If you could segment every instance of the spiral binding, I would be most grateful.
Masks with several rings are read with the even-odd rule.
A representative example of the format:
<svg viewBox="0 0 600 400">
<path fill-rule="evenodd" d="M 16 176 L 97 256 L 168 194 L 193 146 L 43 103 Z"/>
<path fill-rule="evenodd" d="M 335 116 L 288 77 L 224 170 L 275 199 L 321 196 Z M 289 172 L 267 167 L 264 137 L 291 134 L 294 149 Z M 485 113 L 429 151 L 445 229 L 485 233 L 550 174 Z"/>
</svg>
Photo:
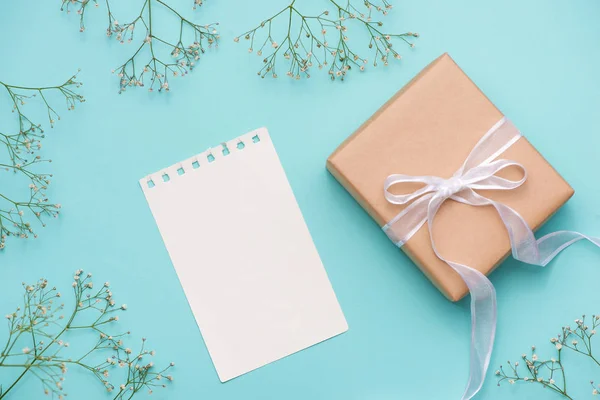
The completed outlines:
<svg viewBox="0 0 600 400">
<path fill-rule="evenodd" d="M 229 141 L 221 143 L 218 147 L 212 147 L 205 151 L 187 159 L 162 169 L 158 172 L 146 176 L 140 180 L 140 184 L 144 190 L 150 190 L 158 185 L 167 183 L 175 177 L 182 176 L 191 171 L 215 162 L 219 162 L 218 159 L 228 157 L 234 152 L 243 151 L 249 146 L 258 145 L 268 134 L 266 128 L 259 128 Z"/>
</svg>

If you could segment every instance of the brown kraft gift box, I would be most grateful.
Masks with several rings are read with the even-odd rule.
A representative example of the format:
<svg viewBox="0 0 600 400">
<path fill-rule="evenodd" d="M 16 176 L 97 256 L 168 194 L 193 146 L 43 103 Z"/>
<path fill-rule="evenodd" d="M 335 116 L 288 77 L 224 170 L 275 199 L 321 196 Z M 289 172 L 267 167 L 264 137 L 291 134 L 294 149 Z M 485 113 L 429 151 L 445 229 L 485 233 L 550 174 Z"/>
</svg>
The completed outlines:
<svg viewBox="0 0 600 400">
<path fill-rule="evenodd" d="M 448 54 L 444 54 L 429 65 L 385 104 L 328 158 L 326 167 L 381 227 L 407 206 L 390 204 L 384 197 L 383 185 L 385 179 L 389 174 L 432 175 L 448 178 L 460 167 L 477 142 L 503 115 L 457 65 Z M 467 265 L 487 275 L 510 254 L 510 241 L 504 225 L 493 207 L 475 207 L 448 200 L 442 206 L 435 219 L 434 236 L 438 251 L 447 259 Z M 570 186 L 527 140 L 524 136 L 498 157 L 516 161 L 524 165 L 527 171 L 527 181 L 519 188 L 507 191 L 482 191 L 481 194 L 515 209 L 535 231 L 575 193 Z M 449 300 L 458 301 L 468 293 L 467 286 L 452 268 L 436 257 L 431 246 L 427 223 L 401 248 Z M 397 185 L 402 187 L 393 191 L 398 194 L 411 192 L 419 186 Z M 521 173 L 511 170 L 499 175 L 507 178 L 520 179 Z"/>
</svg>

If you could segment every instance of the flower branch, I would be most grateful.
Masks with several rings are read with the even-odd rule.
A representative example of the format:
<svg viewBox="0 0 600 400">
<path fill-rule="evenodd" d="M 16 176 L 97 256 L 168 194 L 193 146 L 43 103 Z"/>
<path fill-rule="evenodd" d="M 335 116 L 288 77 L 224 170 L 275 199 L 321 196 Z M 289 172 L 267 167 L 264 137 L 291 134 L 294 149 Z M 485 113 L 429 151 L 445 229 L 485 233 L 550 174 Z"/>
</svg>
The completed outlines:
<svg viewBox="0 0 600 400">
<path fill-rule="evenodd" d="M 146 339 L 142 339 L 141 349 L 135 352 L 124 345 L 124 339 L 130 332 L 117 334 L 111 333 L 113 325 L 119 320 L 119 314 L 127 309 L 126 305 L 116 306 L 108 281 L 97 290 L 91 280 L 92 274 L 84 274 L 81 269 L 75 272 L 73 286 L 75 301 L 71 312 L 64 315 L 65 305 L 60 303 L 62 297 L 55 287 L 50 288 L 46 279 L 41 279 L 34 285 L 22 284 L 25 291 L 23 305 L 10 314 L 6 315 L 8 323 L 8 338 L 0 353 L 0 368 L 18 369 L 22 372 L 4 391 L 0 384 L 0 399 L 7 398 L 22 378 L 29 374 L 38 378 L 41 383 L 44 393 L 58 399 L 63 399 L 66 395 L 63 388 L 64 376 L 71 366 L 82 368 L 92 374 L 111 396 L 115 400 L 130 399 L 142 390 L 152 393 L 155 388 L 163 387 L 173 379 L 167 372 L 175 365 L 171 363 L 163 368 L 157 369 L 151 359 L 156 353 L 146 349 Z M 62 356 L 70 346 L 66 340 L 68 335 L 79 330 L 92 332 L 97 338 L 94 344 L 74 357 Z M 121 384 L 112 384 L 109 379 L 115 370 L 123 369 Z"/>
<path fill-rule="evenodd" d="M 31 236 L 37 237 L 29 219 L 33 217 L 45 227 L 44 218 L 49 216 L 55 217 L 59 214 L 60 204 L 51 204 L 46 196 L 46 190 L 50 182 L 51 174 L 35 172 L 37 164 L 52 162 L 37 154 L 42 146 L 41 140 L 45 135 L 42 125 L 33 121 L 26 113 L 26 103 L 35 100 L 41 101 L 45 107 L 50 126 L 54 127 L 55 121 L 60 120 L 60 116 L 50 101 L 49 96 L 53 93 L 62 96 L 66 102 L 67 110 L 73 110 L 76 103 L 84 101 L 84 97 L 77 93 L 77 89 L 81 86 L 76 74 L 58 86 L 30 87 L 14 85 L 0 81 L 0 89 L 6 93 L 18 123 L 15 132 L 0 132 L 0 145 L 5 145 L 7 160 L 0 163 L 0 168 L 17 176 L 26 181 L 29 188 L 29 196 L 25 199 L 15 199 L 4 193 L 0 193 L 0 202 L 4 203 L 6 207 L 0 207 L 0 249 L 5 247 L 6 237 L 11 236 L 26 238 Z"/>
<path fill-rule="evenodd" d="M 522 382 L 538 384 L 555 392 L 565 398 L 572 399 L 571 395 L 567 392 L 566 376 L 562 356 L 565 351 L 571 351 L 589 358 L 598 366 L 600 366 L 597 356 L 593 354 L 592 347 L 593 339 L 596 335 L 596 330 L 600 324 L 600 316 L 592 316 L 591 321 L 586 321 L 585 315 L 580 319 L 575 320 L 575 327 L 565 326 L 561 328 L 561 333 L 549 340 L 556 350 L 556 356 L 546 360 L 540 360 L 536 352 L 535 346 L 532 347 L 531 357 L 523 354 L 521 358 L 524 363 L 524 372 L 520 371 L 520 362 L 507 362 L 508 368 L 501 367 L 496 372 L 498 379 L 498 385 L 505 381 L 511 384 Z M 591 380 L 592 394 L 596 395 L 600 394 L 598 386 L 597 388 Z"/>
<path fill-rule="evenodd" d="M 203 25 L 192 22 L 163 0 L 145 0 L 142 5 L 139 14 L 133 19 L 125 23 L 120 23 L 115 16 L 111 9 L 109 0 L 105 0 L 108 18 L 107 37 L 113 37 L 122 44 L 133 42 L 138 36 L 137 32 L 141 30 L 142 37 L 130 58 L 112 71 L 119 76 L 119 94 L 129 87 L 142 87 L 147 86 L 149 91 L 169 91 L 169 77 L 184 76 L 194 69 L 197 63 L 210 47 L 217 46 L 219 36 L 216 29 L 217 23 Z M 155 7 L 161 7 L 177 18 L 179 22 L 175 26 L 176 40 L 170 40 L 158 33 L 153 18 Z M 80 18 L 80 32 L 85 31 L 85 11 L 91 4 L 98 6 L 97 1 L 81 0 L 63 0 L 63 5 L 61 9 L 69 13 L 71 8 L 75 8 Z M 194 0 L 193 5 L 194 10 L 203 4 L 203 0 Z M 167 53 L 171 57 L 163 57 Z"/>
<path fill-rule="evenodd" d="M 326 68 L 332 80 L 339 78 L 343 80 L 352 67 L 363 72 L 369 61 L 365 53 L 371 53 L 372 63 L 374 67 L 381 63 L 387 67 L 390 58 L 401 60 L 401 55 L 394 45 L 396 41 L 414 48 L 410 39 L 418 37 L 417 33 L 410 32 L 398 34 L 385 33 L 382 22 L 373 20 L 372 15 L 374 11 L 386 16 L 393 6 L 385 0 L 378 4 L 365 0 L 360 8 L 354 5 L 353 0 L 347 0 L 345 6 L 338 0 L 328 0 L 334 11 L 332 16 L 328 9 L 317 15 L 305 15 L 296 6 L 297 0 L 293 0 L 289 5 L 254 28 L 235 38 L 236 43 L 242 38 L 250 42 L 248 50 L 251 54 L 256 49 L 256 54 L 262 57 L 264 52 L 263 66 L 257 73 L 263 78 L 267 75 L 277 78 L 277 61 L 282 58 L 289 61 L 286 75 L 297 80 L 304 76 L 310 78 L 310 69 L 315 65 L 320 69 Z M 350 40 L 347 33 L 351 24 L 363 30 L 369 40 L 368 50 L 358 51 L 349 45 Z M 286 34 L 281 39 L 275 40 L 273 23 L 281 19 L 287 26 Z"/>
</svg>

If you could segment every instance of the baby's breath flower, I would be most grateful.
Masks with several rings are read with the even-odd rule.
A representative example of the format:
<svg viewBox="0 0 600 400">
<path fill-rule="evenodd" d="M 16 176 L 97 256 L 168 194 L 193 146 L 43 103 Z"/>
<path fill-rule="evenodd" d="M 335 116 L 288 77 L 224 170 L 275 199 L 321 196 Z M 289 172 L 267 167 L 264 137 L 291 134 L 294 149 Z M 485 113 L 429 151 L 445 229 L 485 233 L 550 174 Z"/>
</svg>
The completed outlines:
<svg viewBox="0 0 600 400">
<path fill-rule="evenodd" d="M 508 361 L 508 368 L 501 367 L 496 372 L 498 379 L 498 385 L 505 380 L 511 384 L 521 381 L 541 384 L 544 388 L 549 388 L 566 398 L 572 399 L 571 395 L 567 393 L 566 379 L 569 375 L 565 373 L 565 366 L 563 362 L 563 356 L 565 351 L 589 357 L 596 361 L 598 356 L 593 354 L 592 338 L 596 333 L 595 329 L 600 325 L 599 319 L 594 314 L 590 323 L 586 324 L 586 317 L 584 314 L 581 318 L 575 319 L 575 327 L 563 326 L 561 332 L 556 336 L 549 339 L 557 353 L 557 357 L 552 357 L 548 359 L 540 359 L 535 346 L 531 346 L 531 357 L 524 353 L 521 357 L 525 362 L 527 368 L 518 370 L 518 362 L 512 363 Z M 598 389 L 591 380 L 593 394 L 597 394 Z"/>
<path fill-rule="evenodd" d="M 5 247 L 6 237 L 11 236 L 21 238 L 37 237 L 30 219 L 36 219 L 43 227 L 45 218 L 58 216 L 60 207 L 49 202 L 46 194 L 46 190 L 50 182 L 51 175 L 38 172 L 38 164 L 52 161 L 41 157 L 37 152 L 42 148 L 41 141 L 44 136 L 44 130 L 41 124 L 35 122 L 27 111 L 26 104 L 28 99 L 39 98 L 47 113 L 49 125 L 53 127 L 55 121 L 61 119 L 50 100 L 56 94 L 66 99 L 67 110 L 73 110 L 76 103 L 85 101 L 83 97 L 76 92 L 81 85 L 77 80 L 77 76 L 73 75 L 62 84 L 40 87 L 16 86 L 0 81 L 0 90 L 5 93 L 15 115 L 14 120 L 7 119 L 14 125 L 6 125 L 6 131 L 0 130 L 0 143 L 6 147 L 5 161 L 0 161 L 4 166 L 3 170 L 10 172 L 18 179 L 24 181 L 23 187 L 29 188 L 29 196 L 24 200 L 10 198 L 5 194 L 1 195 L 0 208 L 0 250 Z"/>
<path fill-rule="evenodd" d="M 362 1 L 350 0 L 345 3 L 328 0 L 329 5 L 337 11 L 337 18 L 333 19 L 327 10 L 317 15 L 304 15 L 294 1 L 271 17 L 264 20 L 256 27 L 234 38 L 234 42 L 239 42 L 240 36 L 250 41 L 249 52 L 253 52 L 254 45 L 261 45 L 257 53 L 260 57 L 268 43 L 273 51 L 263 59 L 263 65 L 257 74 L 263 78 L 268 74 L 276 76 L 275 68 L 279 57 L 290 61 L 287 76 L 297 80 L 303 75 L 309 79 L 313 60 L 318 69 L 329 66 L 328 74 L 332 80 L 339 78 L 343 81 L 351 68 L 357 67 L 361 72 L 365 70 L 366 59 L 359 56 L 354 48 L 349 48 L 349 36 L 344 33 L 354 26 L 363 30 L 369 40 L 368 47 L 374 54 L 374 61 L 383 57 L 384 66 L 388 64 L 387 53 L 391 54 L 397 60 L 402 58 L 393 45 L 393 41 L 400 41 L 414 48 L 410 39 L 419 37 L 416 33 L 391 34 L 383 32 L 380 28 L 383 24 L 379 21 L 372 22 L 373 9 L 385 16 L 390 8 L 387 0 L 381 0 L 381 6 L 373 7 L 371 0 Z M 272 35 L 274 26 L 279 20 L 287 22 L 287 33 L 279 43 Z M 335 39 L 333 46 L 327 39 L 328 27 L 333 27 L 331 37 Z M 359 8 L 361 2 L 365 9 Z M 377 67 L 377 60 L 372 64 Z"/>
<path fill-rule="evenodd" d="M 94 290 L 89 280 L 93 274 L 83 274 L 83 270 L 77 270 L 74 275 L 73 289 L 75 301 L 66 326 L 63 315 L 58 313 L 66 306 L 53 303 L 58 295 L 55 287 L 50 287 L 46 279 L 41 279 L 35 284 L 30 285 L 23 283 L 24 297 L 24 309 L 29 310 L 27 314 L 19 314 L 21 308 L 17 308 L 15 313 L 5 315 L 9 322 L 8 343 L 16 343 L 17 335 L 20 336 L 19 343 L 27 344 L 19 354 L 0 354 L 0 368 L 6 364 L 22 367 L 25 374 L 32 372 L 34 376 L 41 379 L 44 392 L 54 398 L 64 399 L 66 395 L 63 386 L 68 364 L 80 366 L 98 380 L 109 393 L 116 388 L 109 380 L 113 375 L 108 368 L 117 365 L 127 371 L 116 370 L 125 382 L 119 387 L 131 390 L 126 399 L 130 399 L 138 393 L 131 387 L 153 387 L 166 386 L 157 383 L 174 364 L 158 369 L 153 362 L 140 363 L 141 358 L 147 354 L 154 355 L 154 351 L 145 350 L 145 337 L 142 341 L 141 349 L 136 352 L 124 345 L 122 338 L 130 332 L 118 334 L 110 333 L 111 327 L 107 322 L 120 320 L 118 314 L 127 308 L 125 304 L 117 309 L 108 309 L 108 303 L 112 298 L 112 294 L 105 285 L 101 290 Z M 72 349 L 80 353 L 71 358 L 62 357 L 60 350 L 71 347 L 61 336 L 68 331 L 72 334 L 87 330 L 100 338 L 91 345 L 81 344 L 81 348 Z M 12 385 L 8 382 L 0 397 L 10 392 L 19 380 L 18 378 Z M 98 366 L 98 355 L 113 352 L 104 358 Z M 35 335 L 20 335 L 20 332 L 35 332 Z M 116 396 L 115 400 L 124 400 L 124 396 Z M 38 375 L 35 371 L 44 371 L 44 375 Z"/>
<path fill-rule="evenodd" d="M 115 37 L 120 44 L 133 42 L 138 36 L 140 44 L 132 51 L 133 55 L 122 65 L 114 69 L 119 79 L 119 94 L 129 87 L 142 87 L 147 86 L 149 92 L 153 92 L 155 88 L 160 92 L 169 90 L 164 77 L 169 76 L 185 76 L 196 66 L 196 62 L 209 48 L 217 46 L 220 37 L 216 28 L 219 23 L 203 24 L 198 24 L 187 18 L 164 0 L 144 0 L 141 4 L 139 14 L 129 22 L 121 23 L 117 20 L 110 6 L 112 0 L 106 0 L 106 9 L 109 21 L 106 31 L 106 37 Z M 152 29 L 153 14 L 157 8 L 161 12 L 167 12 L 179 22 L 173 24 L 174 31 L 179 33 L 178 39 L 157 36 L 157 31 Z M 80 18 L 80 30 L 84 31 L 86 8 L 93 2 L 90 0 L 62 0 L 64 9 L 68 12 L 70 7 L 78 7 Z M 172 59 L 168 60 L 162 58 L 163 48 L 171 54 Z M 202 0 L 193 0 L 194 10 L 202 4 Z M 148 53 L 150 59 L 144 59 Z M 146 52 L 141 50 L 146 47 Z"/>
</svg>

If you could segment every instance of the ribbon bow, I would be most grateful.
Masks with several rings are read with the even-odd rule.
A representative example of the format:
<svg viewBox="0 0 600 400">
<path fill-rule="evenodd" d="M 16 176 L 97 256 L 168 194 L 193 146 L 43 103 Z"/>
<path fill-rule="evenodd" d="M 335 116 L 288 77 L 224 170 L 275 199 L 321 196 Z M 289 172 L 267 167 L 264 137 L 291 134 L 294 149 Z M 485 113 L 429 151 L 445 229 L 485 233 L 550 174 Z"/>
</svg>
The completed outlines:
<svg viewBox="0 0 600 400">
<path fill-rule="evenodd" d="M 473 206 L 493 206 L 497 211 L 508 232 L 513 256 L 517 260 L 531 264 L 545 266 L 561 251 L 577 241 L 585 239 L 600 247 L 600 239 L 586 236 L 580 233 L 571 231 L 561 231 L 550 233 L 537 240 L 525 220 L 514 209 L 481 195 L 474 190 L 513 190 L 522 185 L 527 179 L 526 168 L 518 162 L 496 158 L 522 137 L 520 133 L 512 123 L 505 118 L 501 118 L 482 138 L 475 146 L 461 167 L 448 179 L 435 176 L 415 176 L 396 174 L 388 176 L 384 183 L 384 195 L 388 202 L 399 205 L 410 204 L 382 228 L 393 242 L 399 247 L 406 243 L 427 221 L 431 244 L 434 252 L 439 259 L 445 262 L 460 275 L 468 287 L 471 297 L 471 328 L 470 377 L 462 399 L 467 400 L 472 398 L 480 389 L 483 384 L 492 352 L 496 328 L 496 296 L 494 287 L 486 276 L 474 268 L 447 259 L 437 252 L 433 236 L 433 224 L 436 214 L 443 203 L 449 199 Z M 403 183 L 421 183 L 425 186 L 411 193 L 398 195 L 390 192 L 390 187 Z M 518 167 L 524 176 L 518 180 L 505 179 L 495 174 L 510 167 Z"/>
</svg>

